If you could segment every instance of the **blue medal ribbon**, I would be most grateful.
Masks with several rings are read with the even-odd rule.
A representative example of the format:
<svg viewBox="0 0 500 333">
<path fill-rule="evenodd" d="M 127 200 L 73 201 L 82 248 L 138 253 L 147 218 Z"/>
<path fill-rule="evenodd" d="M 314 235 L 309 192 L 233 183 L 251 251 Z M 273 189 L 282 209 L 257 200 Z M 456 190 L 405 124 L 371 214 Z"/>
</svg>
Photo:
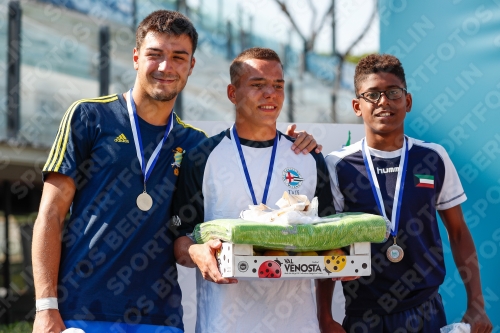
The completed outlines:
<svg viewBox="0 0 500 333">
<path fill-rule="evenodd" d="M 135 144 L 137 156 L 141 167 L 142 173 L 144 177 L 144 193 L 146 188 L 146 183 L 150 176 L 153 169 L 159 157 L 161 149 L 173 127 L 173 112 L 171 112 L 166 128 L 163 138 L 158 144 L 152 154 L 147 163 L 147 165 L 145 161 L 142 140 L 140 132 L 139 121 L 137 114 L 136 106 L 132 96 L 132 90 L 131 88 L 128 94 L 127 107 L 128 111 Z"/>
<path fill-rule="evenodd" d="M 238 152 L 242 167 L 252 199 L 254 205 L 258 205 L 251 180 L 245 160 L 245 159 L 241 145 L 236 129 L 236 125 L 233 125 L 232 130 L 232 137 L 236 146 Z M 278 137 L 278 133 L 276 130 L 276 135 L 274 139 L 272 151 L 271 156 L 266 183 L 263 195 L 262 202 L 264 204 L 266 204 L 271 181 L 276 153 L 277 149 Z"/>
<path fill-rule="evenodd" d="M 396 237 L 399 224 L 399 220 L 402 202 L 402 198 L 404 189 L 404 182 L 407 168 L 408 158 L 408 141 L 406 137 L 404 137 L 403 147 L 400 159 L 394 197 L 394 200 L 391 217 L 391 236 Z M 365 137 L 362 141 L 362 153 L 365 166 L 374 196 L 378 207 L 383 217 L 388 220 L 384 205 L 383 204 L 383 199 L 380 191 L 380 187 L 378 181 L 373 165 L 372 159 L 369 153 L 369 149 Z"/>
</svg>

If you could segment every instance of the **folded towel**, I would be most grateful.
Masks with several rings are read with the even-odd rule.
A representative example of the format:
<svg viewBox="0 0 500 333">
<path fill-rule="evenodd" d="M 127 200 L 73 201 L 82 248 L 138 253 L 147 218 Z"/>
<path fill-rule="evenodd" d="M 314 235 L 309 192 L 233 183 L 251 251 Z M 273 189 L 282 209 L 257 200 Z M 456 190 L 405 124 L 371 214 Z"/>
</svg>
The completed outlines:
<svg viewBox="0 0 500 333">
<path fill-rule="evenodd" d="M 289 225 L 269 223 L 246 221 L 239 219 L 222 219 L 201 223 L 196 226 L 193 235 L 198 243 L 204 243 L 212 239 L 216 239 L 237 244 L 250 244 L 259 249 L 282 250 L 295 252 L 310 251 L 318 251 L 339 248 L 358 242 L 366 242 L 381 243 L 386 241 L 390 233 L 390 227 L 382 216 L 363 213 L 341 213 L 322 218 L 331 221 L 326 223 Z"/>
</svg>

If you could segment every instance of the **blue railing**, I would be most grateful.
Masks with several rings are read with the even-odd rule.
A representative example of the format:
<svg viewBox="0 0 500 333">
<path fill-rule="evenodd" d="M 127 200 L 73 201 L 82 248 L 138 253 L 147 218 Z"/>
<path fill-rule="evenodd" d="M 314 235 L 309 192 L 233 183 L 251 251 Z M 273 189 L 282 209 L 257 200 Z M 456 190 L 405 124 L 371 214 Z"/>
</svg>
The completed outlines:
<svg viewBox="0 0 500 333">
<path fill-rule="evenodd" d="M 189 10 L 189 15 L 196 26 L 200 36 L 199 44 L 208 43 L 215 52 L 224 57 L 232 58 L 244 48 L 255 46 L 267 47 L 275 50 L 283 56 L 287 71 L 293 73 L 299 71 L 301 50 L 286 44 L 281 43 L 275 39 L 251 34 L 247 31 L 243 31 L 244 41 L 239 26 L 239 22 L 231 22 L 233 28 L 228 33 L 226 21 L 220 23 L 216 17 L 204 13 L 200 15 L 200 8 Z M 43 2 L 66 7 L 96 17 L 101 20 L 108 20 L 123 24 L 133 26 L 134 0 L 38 0 Z M 306 57 L 307 71 L 319 79 L 329 84 L 333 84 L 338 60 L 332 56 L 320 55 L 310 51 Z M 172 10 L 176 8 L 176 0 L 136 0 L 136 17 L 138 22 L 152 11 L 162 8 Z M 341 84 L 344 89 L 352 89 L 352 83 L 342 80 Z M 345 64 L 346 70 L 353 65 Z M 232 38 L 227 38 L 230 32 Z M 231 45 L 227 44 L 231 39 Z"/>
<path fill-rule="evenodd" d="M 50 145 L 62 115 L 70 104 L 77 99 L 97 96 L 99 89 L 98 83 L 99 27 L 106 24 L 110 27 L 112 48 L 111 83 L 110 92 L 127 91 L 135 80 L 135 72 L 131 65 L 131 49 L 135 43 L 135 30 L 132 26 L 131 9 L 132 0 L 99 1 L 95 0 L 41 0 L 23 3 L 22 28 L 21 103 L 20 107 L 21 125 L 18 136 L 23 140 L 35 144 Z M 230 32 L 226 22 L 222 23 L 212 15 L 199 15 L 199 10 L 190 9 L 188 14 L 199 31 L 199 47 L 209 46 L 211 52 L 219 56 L 217 61 L 230 60 L 244 48 L 255 46 L 262 46 L 272 48 L 280 54 L 284 63 L 287 80 L 295 81 L 298 93 L 310 110 L 328 110 L 330 106 L 330 94 L 333 84 L 337 61 L 332 57 L 309 53 L 306 59 L 308 71 L 313 75 L 307 75 L 307 83 L 299 84 L 297 79 L 301 74 L 302 51 L 288 43 L 284 43 L 269 37 L 251 35 L 246 31 L 241 32 L 239 24 L 232 22 Z M 161 8 L 175 9 L 175 0 L 137 0 L 137 22 L 152 11 Z M 0 141 L 5 140 L 6 136 L 7 103 L 6 98 L 6 80 L 1 80 L 0 85 Z M 7 45 L 7 23 L 6 10 L 0 10 L 0 45 Z M 345 64 L 343 77 L 350 79 L 341 81 L 341 87 L 352 91 L 352 80 L 354 67 L 350 64 Z M 61 5 L 89 15 L 55 10 L 45 10 L 50 5 Z M 0 70 L 6 70 L 6 52 L 0 52 Z M 205 80 L 203 72 L 202 68 L 197 68 L 197 75 Z M 98 17 L 90 16 L 98 10 L 102 11 Z M 307 120 L 312 121 L 319 119 L 318 116 Z M 7 6 L 5 0 L 0 6 Z"/>
</svg>

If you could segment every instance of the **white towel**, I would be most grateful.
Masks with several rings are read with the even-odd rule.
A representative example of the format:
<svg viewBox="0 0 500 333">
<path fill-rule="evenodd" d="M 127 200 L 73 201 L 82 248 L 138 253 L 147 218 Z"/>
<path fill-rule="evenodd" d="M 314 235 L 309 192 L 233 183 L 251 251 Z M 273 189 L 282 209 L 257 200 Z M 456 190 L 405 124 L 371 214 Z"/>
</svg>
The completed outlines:
<svg viewBox="0 0 500 333">
<path fill-rule="evenodd" d="M 257 205 L 249 205 L 249 209 L 241 212 L 239 217 L 244 220 L 256 222 L 290 225 L 301 224 L 312 224 L 330 222 L 340 219 L 338 218 L 325 219 L 318 217 L 318 200 L 315 196 L 310 202 L 305 195 L 291 195 L 285 191 L 282 198 L 277 201 L 276 204 L 281 209 L 275 210 L 263 204 Z"/>
<path fill-rule="evenodd" d="M 440 333 L 470 333 L 470 328 L 471 330 L 470 324 L 466 323 L 454 323 L 449 325 L 448 325 L 440 329 Z"/>
</svg>

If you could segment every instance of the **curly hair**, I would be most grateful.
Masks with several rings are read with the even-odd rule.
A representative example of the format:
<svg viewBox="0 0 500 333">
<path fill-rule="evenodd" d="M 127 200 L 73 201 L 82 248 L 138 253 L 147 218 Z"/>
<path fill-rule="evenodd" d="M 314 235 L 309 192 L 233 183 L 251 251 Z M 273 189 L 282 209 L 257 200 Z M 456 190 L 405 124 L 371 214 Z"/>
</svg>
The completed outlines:
<svg viewBox="0 0 500 333">
<path fill-rule="evenodd" d="M 148 32 L 152 31 L 162 33 L 164 33 L 175 36 L 187 35 L 191 39 L 192 45 L 192 53 L 194 54 L 197 46 L 198 38 L 198 33 L 190 20 L 185 16 L 179 12 L 167 10 L 157 10 L 148 15 L 139 25 L 136 32 L 136 47 L 139 51 L 143 41 Z"/>
<path fill-rule="evenodd" d="M 406 89 L 406 83 L 404 70 L 401 63 L 398 58 L 392 55 L 386 54 L 370 54 L 360 60 L 355 69 L 354 81 L 355 91 L 357 96 L 362 81 L 365 80 L 368 75 L 381 72 L 390 73 L 394 75 L 400 79 Z"/>
<path fill-rule="evenodd" d="M 253 59 L 265 60 L 276 61 L 283 67 L 282 63 L 277 53 L 271 49 L 267 48 L 254 47 L 245 50 L 238 55 L 232 62 L 230 66 L 230 76 L 231 84 L 238 85 L 240 77 L 242 76 L 243 64 L 246 60 Z"/>
</svg>

